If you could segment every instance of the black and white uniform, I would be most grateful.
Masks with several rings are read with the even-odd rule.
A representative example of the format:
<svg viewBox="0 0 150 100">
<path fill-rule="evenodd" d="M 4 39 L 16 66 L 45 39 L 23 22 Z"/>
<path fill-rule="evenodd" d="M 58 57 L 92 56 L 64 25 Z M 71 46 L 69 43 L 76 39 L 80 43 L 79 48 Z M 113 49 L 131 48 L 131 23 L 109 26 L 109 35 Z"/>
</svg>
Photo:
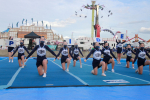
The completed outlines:
<svg viewBox="0 0 150 100">
<path fill-rule="evenodd" d="M 81 51 L 78 47 L 74 47 L 76 48 L 73 48 L 72 52 L 72 56 L 74 53 L 73 61 L 76 60 L 76 61 L 80 59 L 78 59 L 79 55 L 79 51 L 82 56 L 83 56 L 82 52 Z"/>
<path fill-rule="evenodd" d="M 99 49 L 94 49 L 92 50 L 91 51 L 86 58 L 87 60 L 91 55 L 92 53 L 93 55 L 93 59 L 92 63 L 93 69 L 97 67 L 97 65 L 99 69 L 101 66 L 99 66 L 99 65 L 101 61 L 101 55 L 104 54 L 110 57 L 111 59 L 112 57 L 108 55 Z"/>
<path fill-rule="evenodd" d="M 14 47 L 8 47 L 8 52 L 13 52 Z"/>
<path fill-rule="evenodd" d="M 124 51 L 126 52 L 123 53 L 124 56 L 126 54 L 127 55 L 126 60 L 127 63 L 129 60 L 129 63 L 132 57 L 132 53 L 135 54 L 130 48 L 130 50 L 128 49 Z"/>
<path fill-rule="evenodd" d="M 127 41 L 121 42 L 117 42 L 117 38 L 116 40 L 117 46 L 117 53 L 121 53 L 122 51 L 123 42 L 124 43 Z"/>
<path fill-rule="evenodd" d="M 42 64 L 43 60 L 47 59 L 46 56 L 46 50 L 47 50 L 57 58 L 55 53 L 46 45 L 42 44 L 38 45 L 35 46 L 35 47 L 30 53 L 27 57 L 26 59 L 28 59 L 36 50 L 37 52 L 37 60 L 36 65 L 38 68 L 41 64 L 43 67 L 43 62 Z"/>
<path fill-rule="evenodd" d="M 65 63 L 63 62 L 67 63 L 66 60 L 68 57 L 68 49 L 63 47 L 64 48 L 61 48 L 57 56 L 57 58 L 60 54 L 60 52 L 62 56 L 61 57 L 61 63 Z M 71 54 L 71 50 L 69 50 L 69 53 L 72 58 L 73 58 Z"/>
<path fill-rule="evenodd" d="M 113 54 L 111 49 L 110 48 L 106 48 L 106 47 L 102 49 L 103 52 L 107 54 L 106 56 L 104 53 L 104 56 L 103 61 L 108 64 L 110 63 L 108 63 L 109 61 L 109 60 L 113 58 L 110 58 L 110 54 L 116 59 L 115 55 Z M 109 56 L 107 56 L 108 54 Z"/>
<path fill-rule="evenodd" d="M 18 60 L 21 59 L 22 61 L 21 56 L 25 56 L 24 51 L 25 53 L 25 49 L 26 51 L 29 55 L 29 52 L 25 46 L 21 45 L 17 47 L 14 52 L 12 56 L 18 51 Z"/>
<path fill-rule="evenodd" d="M 134 64 L 137 58 L 138 58 L 137 64 L 139 68 L 141 65 L 145 66 L 146 58 L 145 56 L 147 55 L 150 59 L 150 55 L 145 51 L 147 50 L 144 50 L 138 49 L 136 53 L 135 59 L 134 60 Z"/>
</svg>

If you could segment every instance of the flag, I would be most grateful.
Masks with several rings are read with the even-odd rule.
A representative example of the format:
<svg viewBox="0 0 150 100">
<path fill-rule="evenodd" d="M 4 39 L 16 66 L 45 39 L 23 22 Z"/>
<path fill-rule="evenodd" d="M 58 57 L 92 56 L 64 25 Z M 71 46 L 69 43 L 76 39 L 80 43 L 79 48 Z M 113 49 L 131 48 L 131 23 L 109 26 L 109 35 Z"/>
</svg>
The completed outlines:
<svg viewBox="0 0 150 100">
<path fill-rule="evenodd" d="M 43 25 L 43 21 L 41 21 L 42 23 L 42 27 Z"/>
<path fill-rule="evenodd" d="M 12 29 L 13 27 L 13 22 L 12 24 Z"/>
<path fill-rule="evenodd" d="M 23 19 L 22 21 L 22 25 L 23 23 L 25 19 Z"/>
<path fill-rule="evenodd" d="M 118 39 L 122 40 L 126 40 L 126 33 L 119 33 L 118 35 L 117 33 Z"/>
<path fill-rule="evenodd" d="M 33 18 L 31 18 L 32 22 L 33 24 Z"/>
<path fill-rule="evenodd" d="M 27 18 L 26 20 L 26 26 L 27 24 Z"/>
<path fill-rule="evenodd" d="M 18 23 L 20 22 L 17 22 L 16 27 L 18 27 Z"/>
<path fill-rule="evenodd" d="M 37 22 L 37 27 L 38 25 L 38 20 Z"/>
</svg>

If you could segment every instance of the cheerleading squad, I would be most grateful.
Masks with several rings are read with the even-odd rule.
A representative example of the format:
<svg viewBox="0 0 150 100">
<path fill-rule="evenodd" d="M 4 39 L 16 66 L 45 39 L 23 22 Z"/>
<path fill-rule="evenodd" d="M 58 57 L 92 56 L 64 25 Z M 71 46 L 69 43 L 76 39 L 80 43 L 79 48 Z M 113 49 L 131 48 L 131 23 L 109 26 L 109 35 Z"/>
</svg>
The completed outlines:
<svg viewBox="0 0 150 100">
<path fill-rule="evenodd" d="M 59 57 L 61 53 L 61 61 L 62 69 L 67 71 L 68 73 L 69 69 L 69 66 L 71 62 L 72 58 L 73 60 L 73 64 L 74 68 L 76 65 L 76 61 L 79 60 L 80 64 L 80 68 L 82 68 L 81 56 L 80 58 L 79 53 L 81 54 L 84 59 L 84 57 L 82 53 L 78 47 L 78 44 L 76 43 L 74 44 L 74 48 L 72 49 L 67 47 L 67 42 L 64 42 L 62 47 L 57 55 L 46 45 L 44 45 L 45 39 L 46 38 L 42 37 L 40 39 L 40 44 L 36 46 L 35 47 L 30 53 L 24 45 L 23 41 L 20 41 L 20 46 L 19 46 L 15 49 L 13 53 L 11 51 L 13 50 L 8 50 L 9 54 L 9 57 L 12 58 L 14 54 L 18 51 L 18 62 L 20 67 L 24 68 L 25 64 L 25 63 L 29 57 L 31 57 L 34 52 L 37 51 L 37 59 L 36 64 L 38 72 L 40 76 L 43 75 L 43 77 L 46 77 L 47 67 L 48 61 L 46 57 L 46 51 L 50 52 L 51 54 L 55 56 L 54 62 L 57 58 L 58 60 L 60 59 Z M 91 72 L 92 74 L 97 75 L 98 73 L 98 68 L 102 67 L 102 76 L 106 76 L 106 74 L 104 72 L 108 69 L 107 65 L 110 64 L 112 65 L 112 72 L 115 72 L 114 68 L 115 64 L 114 58 L 115 59 L 118 61 L 118 64 L 122 64 L 120 63 L 122 52 L 122 47 L 124 42 L 118 41 L 116 40 L 118 46 L 117 51 L 118 60 L 115 56 L 112 52 L 112 51 L 109 47 L 107 41 L 104 42 L 104 47 L 101 51 L 99 43 L 97 41 L 94 45 L 94 47 L 87 56 L 84 61 L 86 62 L 88 58 L 92 55 L 93 55 L 93 59 L 92 63 L 93 69 Z M 146 54 L 150 59 L 150 56 L 144 48 L 144 43 L 140 43 L 139 45 L 139 49 L 136 50 L 136 54 L 135 52 L 131 50 L 131 45 L 129 44 L 128 43 L 127 48 L 123 55 L 125 54 L 127 55 L 126 59 L 126 63 L 127 63 L 126 67 L 129 68 L 130 62 L 132 62 L 132 68 L 134 68 L 134 64 L 137 59 L 138 70 L 137 68 L 136 72 L 142 75 L 143 71 L 143 67 L 148 64 L 150 69 L 150 61 L 146 60 Z M 24 55 L 25 49 L 28 54 L 28 55 L 25 60 L 25 53 Z M 135 54 L 135 59 L 132 58 L 132 53 Z M 67 68 L 66 70 L 65 63 L 67 63 Z M 103 59 L 102 61 L 101 57 L 103 53 Z M 10 60 L 9 61 L 10 63 Z"/>
</svg>

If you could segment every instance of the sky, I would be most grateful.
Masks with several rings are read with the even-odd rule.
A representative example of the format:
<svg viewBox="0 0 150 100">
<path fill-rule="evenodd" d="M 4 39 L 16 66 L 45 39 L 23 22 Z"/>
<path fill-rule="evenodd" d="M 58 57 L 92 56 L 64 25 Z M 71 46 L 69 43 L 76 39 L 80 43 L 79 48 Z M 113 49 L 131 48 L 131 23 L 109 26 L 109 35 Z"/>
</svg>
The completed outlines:
<svg viewBox="0 0 150 100">
<path fill-rule="evenodd" d="M 50 28 L 50 24 L 52 29 L 56 34 L 62 35 L 65 37 L 71 37 L 72 33 L 75 38 L 82 37 L 87 36 L 85 37 L 90 37 L 91 35 L 91 29 L 92 11 L 88 9 L 84 9 L 82 6 L 87 4 L 91 5 L 91 0 L 1 0 L 0 3 L 0 32 L 6 30 L 9 25 L 12 26 L 12 22 L 14 27 L 16 27 L 16 23 L 19 22 L 19 26 L 23 25 L 22 24 L 22 19 L 27 19 L 28 22 L 27 25 L 31 25 L 32 23 L 31 18 L 33 18 L 33 22 L 37 25 L 37 20 L 39 26 L 43 24 L 41 22 L 43 19 L 44 23 L 44 26 L 48 25 L 48 28 Z M 114 33 L 118 31 L 123 32 L 121 33 L 126 33 L 126 29 L 129 37 L 130 38 L 134 37 L 136 33 L 137 34 L 142 38 L 149 41 L 150 37 L 150 0 L 96 0 L 96 4 L 103 5 L 105 6 L 103 10 L 99 10 L 99 23 L 102 29 L 109 29 L 113 31 Z M 108 32 L 103 32 L 103 30 L 100 34 L 102 38 L 112 38 L 113 36 Z M 109 9 L 113 13 L 112 16 L 108 17 L 108 13 Z M 78 16 L 74 15 L 76 10 Z M 81 15 L 82 17 L 78 17 Z M 83 17 L 87 16 L 87 18 Z M 25 21 L 24 24 L 25 26 Z"/>
</svg>

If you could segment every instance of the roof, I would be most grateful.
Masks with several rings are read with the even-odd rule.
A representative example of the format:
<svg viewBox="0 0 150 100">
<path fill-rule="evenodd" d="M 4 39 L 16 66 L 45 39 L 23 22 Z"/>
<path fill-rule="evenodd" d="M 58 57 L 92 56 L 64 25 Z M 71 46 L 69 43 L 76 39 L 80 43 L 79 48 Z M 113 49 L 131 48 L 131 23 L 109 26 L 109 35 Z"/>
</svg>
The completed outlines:
<svg viewBox="0 0 150 100">
<path fill-rule="evenodd" d="M 40 38 L 40 36 L 36 34 L 32 31 L 32 32 L 24 36 L 24 38 Z"/>
</svg>

